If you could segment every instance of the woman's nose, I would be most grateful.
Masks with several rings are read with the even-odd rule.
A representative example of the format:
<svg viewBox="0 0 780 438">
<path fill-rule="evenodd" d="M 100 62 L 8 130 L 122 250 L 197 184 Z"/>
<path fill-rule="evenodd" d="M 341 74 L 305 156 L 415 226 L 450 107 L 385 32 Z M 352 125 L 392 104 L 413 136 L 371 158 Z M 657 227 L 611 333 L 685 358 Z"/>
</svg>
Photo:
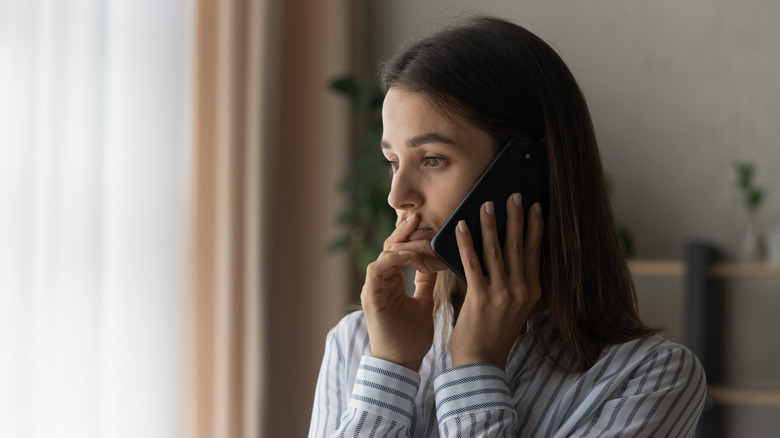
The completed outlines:
<svg viewBox="0 0 780 438">
<path fill-rule="evenodd" d="M 422 202 L 423 198 L 417 179 L 409 172 L 398 170 L 392 180 L 390 192 L 388 196 L 388 204 L 396 210 L 407 210 L 419 206 Z"/>
</svg>

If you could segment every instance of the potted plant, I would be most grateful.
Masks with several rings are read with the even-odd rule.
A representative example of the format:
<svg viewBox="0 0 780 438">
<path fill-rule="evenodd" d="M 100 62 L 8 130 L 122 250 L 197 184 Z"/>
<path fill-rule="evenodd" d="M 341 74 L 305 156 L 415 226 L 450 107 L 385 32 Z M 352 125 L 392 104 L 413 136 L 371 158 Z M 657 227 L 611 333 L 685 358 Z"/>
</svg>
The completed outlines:
<svg viewBox="0 0 780 438">
<path fill-rule="evenodd" d="M 760 218 L 760 208 L 765 198 L 765 190 L 757 185 L 755 180 L 756 172 L 756 167 L 752 162 L 744 161 L 738 161 L 734 163 L 734 170 L 736 174 L 735 184 L 739 197 L 745 208 L 748 217 L 747 228 L 739 252 L 739 260 L 745 262 L 757 262 L 763 260 L 763 229 Z"/>
</svg>

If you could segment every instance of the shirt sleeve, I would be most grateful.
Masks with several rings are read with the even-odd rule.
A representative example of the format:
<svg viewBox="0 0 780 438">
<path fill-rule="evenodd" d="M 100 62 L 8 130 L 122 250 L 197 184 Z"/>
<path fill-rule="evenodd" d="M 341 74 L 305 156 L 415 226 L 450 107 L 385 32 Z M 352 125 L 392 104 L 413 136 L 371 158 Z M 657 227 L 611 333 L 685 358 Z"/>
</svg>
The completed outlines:
<svg viewBox="0 0 780 438">
<path fill-rule="evenodd" d="M 365 320 L 362 312 L 354 312 L 343 319 L 327 336 L 324 355 L 317 382 L 308 438 L 321 438 L 335 436 L 347 436 L 351 437 L 374 436 L 402 437 L 411 436 L 417 420 L 417 407 L 415 401 L 419 391 L 421 378 L 419 374 L 402 366 L 383 360 L 371 357 Z"/>
<path fill-rule="evenodd" d="M 507 376 L 502 369 L 492 364 L 479 363 L 455 367 L 439 372 L 434 381 L 434 387 L 440 435 L 444 437 L 457 436 L 476 436 L 483 437 L 506 436 L 515 436 L 518 419 L 517 411 L 510 394 Z"/>
<path fill-rule="evenodd" d="M 410 436 L 416 421 L 416 413 L 415 398 L 419 389 L 420 377 L 416 372 L 402 366 L 376 358 L 364 356 L 359 367 L 352 394 L 349 404 L 351 415 L 345 426 L 348 433 L 354 432 L 354 436 L 359 436 L 360 428 L 367 427 L 375 434 L 384 435 L 392 430 L 396 433 L 400 430 L 400 436 Z"/>
<path fill-rule="evenodd" d="M 318 385 L 309 437 L 364 436 L 397 436 L 410 437 L 416 420 L 415 398 L 419 389 L 420 375 L 400 365 L 363 355 L 347 406 L 342 409 L 334 400 L 338 400 L 344 395 L 343 391 L 321 382 L 328 379 L 328 371 L 323 364 Z"/>
</svg>

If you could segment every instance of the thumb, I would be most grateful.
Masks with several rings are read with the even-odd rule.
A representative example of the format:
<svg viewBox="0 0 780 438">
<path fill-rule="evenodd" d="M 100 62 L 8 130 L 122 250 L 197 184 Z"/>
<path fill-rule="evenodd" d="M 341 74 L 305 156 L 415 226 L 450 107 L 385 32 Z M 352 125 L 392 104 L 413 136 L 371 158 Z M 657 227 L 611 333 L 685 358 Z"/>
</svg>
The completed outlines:
<svg viewBox="0 0 780 438">
<path fill-rule="evenodd" d="M 436 282 L 437 274 L 436 272 L 428 273 L 423 273 L 419 271 L 416 271 L 415 278 L 415 289 L 414 298 L 432 306 L 433 304 L 433 295 L 434 287 Z"/>
</svg>

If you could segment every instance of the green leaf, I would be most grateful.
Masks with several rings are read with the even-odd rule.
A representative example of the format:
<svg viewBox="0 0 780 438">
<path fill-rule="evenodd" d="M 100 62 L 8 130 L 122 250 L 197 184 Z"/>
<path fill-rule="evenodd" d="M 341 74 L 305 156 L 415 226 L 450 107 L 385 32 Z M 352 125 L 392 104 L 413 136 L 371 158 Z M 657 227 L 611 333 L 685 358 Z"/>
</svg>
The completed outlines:
<svg viewBox="0 0 780 438">
<path fill-rule="evenodd" d="M 360 134 L 354 155 L 344 176 L 338 186 L 344 192 L 347 202 L 335 219 L 345 230 L 344 234 L 330 244 L 330 250 L 348 250 L 359 272 L 364 272 L 367 265 L 375 260 L 382 249 L 383 242 L 394 229 L 395 219 L 395 211 L 386 203 L 389 192 L 389 173 L 383 162 L 379 148 L 382 132 L 381 108 L 384 96 L 373 76 L 366 80 L 360 80 L 348 75 L 337 78 L 330 82 L 331 89 L 349 98 L 359 126 L 357 130 Z"/>
<path fill-rule="evenodd" d="M 358 89 L 356 82 L 354 78 L 347 76 L 343 76 L 345 77 L 340 77 L 330 82 L 330 87 L 334 90 L 340 93 L 353 98 L 357 95 Z"/>
<path fill-rule="evenodd" d="M 351 240 L 349 235 L 345 235 L 338 238 L 332 242 L 328 247 L 328 251 L 334 251 L 346 249 L 350 247 Z"/>
<path fill-rule="evenodd" d="M 757 168 L 753 163 L 745 161 L 738 161 L 734 163 L 734 169 L 736 173 L 736 185 L 743 198 L 747 209 L 753 211 L 759 209 L 765 197 L 765 192 L 764 188 L 755 185 L 755 177 L 757 173 Z"/>
</svg>

